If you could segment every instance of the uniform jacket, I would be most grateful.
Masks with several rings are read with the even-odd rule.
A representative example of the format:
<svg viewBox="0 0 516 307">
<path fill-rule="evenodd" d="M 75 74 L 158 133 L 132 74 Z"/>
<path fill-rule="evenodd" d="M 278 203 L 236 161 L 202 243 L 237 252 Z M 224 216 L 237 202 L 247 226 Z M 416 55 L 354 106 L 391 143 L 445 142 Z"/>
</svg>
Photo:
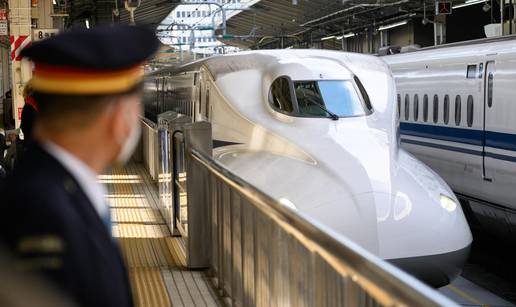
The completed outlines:
<svg viewBox="0 0 516 307">
<path fill-rule="evenodd" d="M 33 143 L 14 171 L 4 183 L 3 189 L 4 197 L 0 200 L 2 213 L 0 217 L 0 239 L 14 254 L 17 259 L 19 267 L 25 270 L 41 272 L 81 306 L 132 306 L 132 298 L 126 270 L 117 245 L 87 197 L 70 174 L 61 164 L 38 145 Z"/>
</svg>

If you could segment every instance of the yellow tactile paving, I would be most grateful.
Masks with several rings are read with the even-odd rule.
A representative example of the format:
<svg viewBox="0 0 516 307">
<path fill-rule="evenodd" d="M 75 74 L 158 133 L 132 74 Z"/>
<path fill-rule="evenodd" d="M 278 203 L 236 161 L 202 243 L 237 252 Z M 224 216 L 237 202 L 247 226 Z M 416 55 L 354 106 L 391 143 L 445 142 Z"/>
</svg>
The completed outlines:
<svg viewBox="0 0 516 307">
<path fill-rule="evenodd" d="M 171 306 L 167 290 L 159 268 L 134 268 L 129 271 L 130 279 L 132 283 L 135 301 L 137 306 Z"/>
<path fill-rule="evenodd" d="M 130 164 L 124 168 L 116 168 L 106 174 L 99 176 L 99 181 L 105 184 L 108 189 L 106 200 L 111 208 L 113 227 L 113 236 L 117 238 L 123 254 L 124 259 L 128 268 L 136 306 L 221 306 L 220 302 L 215 296 L 202 272 L 191 272 L 186 269 L 186 262 L 185 245 L 182 239 L 172 236 L 158 208 L 159 200 L 157 188 L 142 165 L 136 164 Z"/>
</svg>

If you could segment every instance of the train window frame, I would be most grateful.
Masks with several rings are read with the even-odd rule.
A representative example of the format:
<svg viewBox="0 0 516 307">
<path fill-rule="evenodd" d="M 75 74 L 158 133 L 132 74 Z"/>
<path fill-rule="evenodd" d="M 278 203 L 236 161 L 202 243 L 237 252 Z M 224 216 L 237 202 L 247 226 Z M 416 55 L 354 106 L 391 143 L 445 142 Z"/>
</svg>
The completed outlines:
<svg viewBox="0 0 516 307">
<path fill-rule="evenodd" d="M 477 77 L 477 64 L 470 64 L 472 65 L 467 65 L 466 78 L 469 79 L 476 79 Z"/>
<path fill-rule="evenodd" d="M 424 122 L 428 122 L 428 116 L 429 102 L 429 98 L 427 94 L 425 94 L 423 98 L 423 120 Z"/>
<path fill-rule="evenodd" d="M 433 123 L 438 123 L 439 117 L 439 97 L 436 93 L 433 97 L 433 111 L 432 115 Z"/>
<path fill-rule="evenodd" d="M 404 108 L 404 118 L 407 122 L 409 120 L 410 116 L 410 98 L 409 94 L 407 94 L 405 95 Z"/>
<path fill-rule="evenodd" d="M 371 112 L 373 111 L 373 107 L 368 94 L 365 88 L 360 80 L 357 76 L 353 76 L 353 78 L 354 82 L 360 93 L 361 98 L 367 109 Z"/>
<path fill-rule="evenodd" d="M 473 95 L 469 95 L 467 101 L 467 125 L 468 127 L 472 127 L 474 122 L 474 99 Z"/>
<path fill-rule="evenodd" d="M 489 72 L 488 77 L 487 83 L 488 85 L 487 104 L 489 108 L 491 108 L 493 104 L 493 94 L 494 80 L 494 76 L 493 72 Z"/>
<path fill-rule="evenodd" d="M 449 123 L 449 117 L 450 107 L 449 96 L 447 93 L 444 98 L 443 107 L 443 121 L 445 125 L 448 125 Z"/>
<path fill-rule="evenodd" d="M 454 109 L 455 124 L 456 126 L 460 126 L 461 122 L 461 116 L 462 102 L 461 95 L 456 95 L 455 100 L 455 111 Z"/>
<path fill-rule="evenodd" d="M 294 117 L 307 118 L 325 118 L 301 113 L 295 90 L 295 82 L 301 83 L 304 82 L 336 81 L 343 81 L 350 82 L 364 110 L 364 114 L 344 116 L 339 116 L 339 118 L 347 118 L 367 116 L 371 115 L 375 111 L 370 101 L 367 93 L 363 87 L 363 93 L 359 86 L 363 84 L 356 82 L 359 78 L 345 79 L 331 79 L 317 80 L 313 79 L 305 80 L 292 80 L 289 76 L 283 75 L 274 79 L 269 88 L 268 102 L 272 109 L 277 112 L 290 116 Z M 288 82 L 290 91 L 290 96 L 292 104 L 292 111 L 288 112 L 277 108 L 272 101 L 272 87 L 276 81 L 281 78 L 285 78 Z"/>
<path fill-rule="evenodd" d="M 413 100 L 413 113 L 414 121 L 417 122 L 419 118 L 419 98 L 418 94 L 415 94 Z"/>
<path fill-rule="evenodd" d="M 292 79 L 288 76 L 284 75 L 276 78 L 274 80 L 271 84 L 269 88 L 268 101 L 269 104 L 274 111 L 287 115 L 291 115 L 294 113 L 298 113 L 297 105 L 297 101 L 295 101 L 294 89 Z M 273 85 L 281 79 L 285 79 L 286 80 L 288 84 L 290 101 L 291 111 L 283 110 L 279 108 L 274 104 L 273 99 L 273 95 L 272 91 L 273 89 Z"/>
</svg>

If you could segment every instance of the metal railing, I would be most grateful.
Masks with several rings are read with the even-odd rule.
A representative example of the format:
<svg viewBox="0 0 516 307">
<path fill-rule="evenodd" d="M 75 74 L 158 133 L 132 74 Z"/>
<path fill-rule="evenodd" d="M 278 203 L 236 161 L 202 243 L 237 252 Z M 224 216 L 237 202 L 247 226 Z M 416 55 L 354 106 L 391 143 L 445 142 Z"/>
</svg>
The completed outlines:
<svg viewBox="0 0 516 307">
<path fill-rule="evenodd" d="M 192 239 L 189 250 L 196 249 L 206 262 L 221 294 L 229 298 L 232 306 L 457 306 L 453 302 L 419 281 L 360 247 L 351 241 L 332 234 L 332 230 L 288 208 L 237 176 L 213 159 L 210 154 L 191 145 L 192 134 L 185 130 L 188 203 L 189 228 L 200 228 Z"/>
</svg>

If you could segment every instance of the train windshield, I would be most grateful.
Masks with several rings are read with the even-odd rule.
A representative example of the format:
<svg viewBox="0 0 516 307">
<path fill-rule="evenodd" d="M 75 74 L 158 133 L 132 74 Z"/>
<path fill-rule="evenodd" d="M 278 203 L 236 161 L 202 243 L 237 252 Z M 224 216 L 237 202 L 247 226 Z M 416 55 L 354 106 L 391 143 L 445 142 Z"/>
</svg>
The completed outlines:
<svg viewBox="0 0 516 307">
<path fill-rule="evenodd" d="M 332 117 L 336 116 L 341 117 L 361 116 L 369 113 L 359 97 L 352 82 L 343 80 L 333 80 L 329 81 L 294 81 L 294 88 L 299 110 L 300 116 L 317 117 Z"/>
</svg>

